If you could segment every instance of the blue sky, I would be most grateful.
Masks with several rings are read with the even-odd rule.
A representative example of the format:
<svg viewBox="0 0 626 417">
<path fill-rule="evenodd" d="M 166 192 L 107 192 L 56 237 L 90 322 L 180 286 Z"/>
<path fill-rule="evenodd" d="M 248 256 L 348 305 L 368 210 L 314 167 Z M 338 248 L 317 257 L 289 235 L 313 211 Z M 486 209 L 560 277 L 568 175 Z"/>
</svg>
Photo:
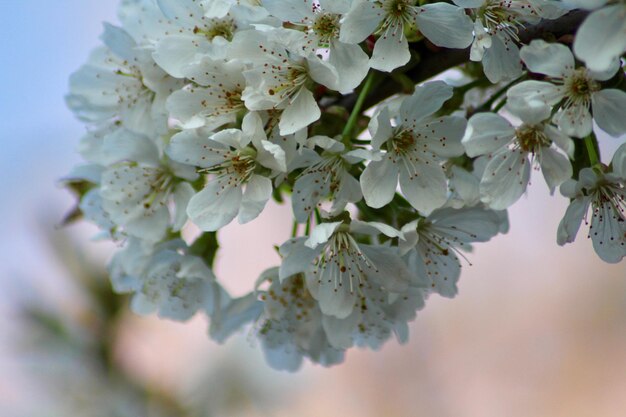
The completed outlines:
<svg viewBox="0 0 626 417">
<path fill-rule="evenodd" d="M 54 278 L 54 261 L 50 257 L 41 233 L 44 228 L 50 229 L 73 203 L 68 193 L 58 187 L 56 180 L 68 172 L 79 159 L 75 149 L 84 128 L 65 107 L 64 96 L 67 92 L 68 76 L 86 60 L 90 50 L 98 44 L 103 20 L 115 21 L 116 1 L 91 0 L 0 0 L 1 11 L 0 18 L 0 112 L 0 193 L 3 197 L 0 206 L 0 286 L 15 286 L 15 276 L 32 278 L 45 275 L 51 282 Z"/>
</svg>

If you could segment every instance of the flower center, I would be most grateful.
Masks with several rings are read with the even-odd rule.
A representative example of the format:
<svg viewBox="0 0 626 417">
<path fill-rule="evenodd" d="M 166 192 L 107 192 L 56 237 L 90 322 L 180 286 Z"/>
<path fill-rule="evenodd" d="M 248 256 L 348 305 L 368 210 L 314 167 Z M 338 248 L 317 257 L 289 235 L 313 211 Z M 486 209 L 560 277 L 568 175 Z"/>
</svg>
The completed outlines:
<svg viewBox="0 0 626 417">
<path fill-rule="evenodd" d="M 269 96 L 273 96 L 277 95 L 281 101 L 288 100 L 307 82 L 309 78 L 307 69 L 302 65 L 294 63 L 289 63 L 286 65 L 274 65 L 266 64 L 266 67 L 272 75 L 272 81 L 278 82 L 267 89 Z"/>
<path fill-rule="evenodd" d="M 234 33 L 237 27 L 233 19 L 229 18 L 225 18 L 221 19 L 211 19 L 210 23 L 206 29 L 202 29 L 196 26 L 193 31 L 196 34 L 200 33 L 205 35 L 208 40 L 211 41 L 216 37 L 222 37 L 228 41 L 232 41 Z"/>
<path fill-rule="evenodd" d="M 313 272 L 317 277 L 319 283 L 330 284 L 334 283 L 335 291 L 344 285 L 349 285 L 349 290 L 351 294 L 355 291 L 355 287 L 360 288 L 365 285 L 366 277 L 367 272 L 371 272 L 378 271 L 375 266 L 360 249 L 357 243 L 349 233 L 342 231 L 337 231 L 329 240 L 318 261 L 318 266 Z"/>
<path fill-rule="evenodd" d="M 521 125 L 516 131 L 517 143 L 522 150 L 526 152 L 535 154 L 539 152 L 541 148 L 550 146 L 551 142 L 550 140 L 540 127 L 525 125 Z"/>
<path fill-rule="evenodd" d="M 393 137 L 391 142 L 393 150 L 399 154 L 404 154 L 408 152 L 415 144 L 416 140 L 414 134 L 409 130 L 403 130 L 398 133 Z"/>
<path fill-rule="evenodd" d="M 143 202 L 143 207 L 148 210 L 164 205 L 166 202 L 175 185 L 171 174 L 163 170 L 151 168 L 143 168 L 143 176 L 149 184 L 150 191 L 144 195 Z"/>
<path fill-rule="evenodd" d="M 510 0 L 489 0 L 476 12 L 478 16 L 489 33 L 494 34 L 498 31 L 505 33 L 514 40 L 519 41 L 517 26 L 524 23 L 519 19 L 517 7 L 522 10 L 526 7 L 532 11 L 532 6 L 523 2 L 514 2 Z"/>
<path fill-rule="evenodd" d="M 410 9 L 414 2 L 410 0 L 390 0 L 385 2 L 383 7 L 387 14 L 397 19 L 401 19 L 405 16 L 410 13 Z"/>
<path fill-rule="evenodd" d="M 569 97 L 576 102 L 581 102 L 588 101 L 592 93 L 598 91 L 600 88 L 599 84 L 589 76 L 586 68 L 579 68 L 573 72 L 571 76 L 565 80 L 565 86 Z"/>
<path fill-rule="evenodd" d="M 403 32 L 405 25 L 410 26 L 414 25 L 417 13 L 417 9 L 414 5 L 414 0 L 385 0 L 382 5 L 385 15 L 381 25 L 377 33 L 387 36 L 391 30 L 393 35 L 399 34 L 398 35 L 403 36 Z"/>
<path fill-rule="evenodd" d="M 324 44 L 328 44 L 331 40 L 335 39 L 339 36 L 339 32 L 340 28 L 339 21 L 340 16 L 336 14 L 326 13 L 319 13 L 315 21 L 311 27 L 312 31 L 320 38 L 320 43 Z"/>
</svg>

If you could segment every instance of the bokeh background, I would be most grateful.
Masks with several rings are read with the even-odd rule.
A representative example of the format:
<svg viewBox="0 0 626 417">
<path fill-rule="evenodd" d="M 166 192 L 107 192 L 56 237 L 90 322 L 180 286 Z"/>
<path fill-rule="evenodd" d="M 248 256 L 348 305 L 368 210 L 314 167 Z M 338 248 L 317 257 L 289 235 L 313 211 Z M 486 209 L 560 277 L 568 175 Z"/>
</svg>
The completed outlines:
<svg viewBox="0 0 626 417">
<path fill-rule="evenodd" d="M 102 21 L 115 22 L 116 0 L 0 0 L 0 311 L 0 417 L 108 416 L 303 416 L 436 416 L 514 417 L 519 416 L 626 416 L 626 264 L 606 265 L 596 258 L 584 232 L 575 244 L 562 248 L 555 244 L 556 228 L 568 202 L 549 196 L 539 174 L 525 197 L 510 210 L 511 232 L 477 248 L 461 275 L 460 294 L 453 300 L 432 297 L 411 327 L 411 342 L 402 346 L 391 340 L 380 352 L 350 350 L 345 363 L 330 369 L 308 365 L 295 375 L 271 370 L 264 362 L 260 349 L 245 332 L 220 347 L 206 337 L 207 322 L 201 317 L 184 324 L 128 314 L 125 299 L 110 295 L 104 266 L 115 246 L 89 240 L 96 230 L 85 223 L 59 229 L 60 221 L 73 205 L 73 197 L 57 183 L 79 160 L 75 150 L 84 128 L 66 109 L 63 99 L 69 74 L 80 66 L 97 43 Z M 230 225 L 220 235 L 223 248 L 218 256 L 217 275 L 228 289 L 238 295 L 249 289 L 261 270 L 278 262 L 272 246 L 285 240 L 291 226 L 282 220 L 291 209 L 274 205 L 249 226 Z M 607 162 L 621 140 L 601 138 L 603 159 Z"/>
</svg>

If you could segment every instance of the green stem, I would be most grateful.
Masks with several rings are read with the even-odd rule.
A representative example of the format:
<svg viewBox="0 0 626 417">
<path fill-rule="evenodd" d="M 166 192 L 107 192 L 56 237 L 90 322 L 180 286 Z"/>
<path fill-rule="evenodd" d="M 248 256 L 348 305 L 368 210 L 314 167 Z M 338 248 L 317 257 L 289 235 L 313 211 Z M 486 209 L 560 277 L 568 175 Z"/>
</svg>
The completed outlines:
<svg viewBox="0 0 626 417">
<path fill-rule="evenodd" d="M 349 145 L 357 122 L 363 106 L 364 102 L 372 87 L 375 75 L 375 71 L 371 71 L 367 77 L 360 92 L 354 107 L 353 108 L 348 120 L 342 132 L 342 140 L 344 144 Z"/>
<path fill-rule="evenodd" d="M 297 221 L 294 220 L 293 223 L 291 235 L 292 239 L 294 237 L 296 237 L 297 233 L 298 225 Z"/>
<path fill-rule="evenodd" d="M 597 141 L 593 132 L 584 138 L 585 147 L 591 168 L 600 162 L 599 156 L 597 150 Z"/>
<path fill-rule="evenodd" d="M 493 112 L 496 113 L 505 105 L 506 105 L 507 101 L 507 97 L 505 97 L 494 107 Z"/>
</svg>

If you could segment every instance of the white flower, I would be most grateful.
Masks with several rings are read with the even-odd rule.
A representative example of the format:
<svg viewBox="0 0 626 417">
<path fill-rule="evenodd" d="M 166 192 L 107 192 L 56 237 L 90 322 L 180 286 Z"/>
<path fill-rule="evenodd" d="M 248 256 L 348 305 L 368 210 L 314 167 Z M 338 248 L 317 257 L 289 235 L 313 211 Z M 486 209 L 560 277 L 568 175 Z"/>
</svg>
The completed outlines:
<svg viewBox="0 0 626 417">
<path fill-rule="evenodd" d="M 197 176 L 194 170 L 171 161 L 133 161 L 132 156 L 138 154 L 131 146 L 120 147 L 120 150 L 130 150 L 127 158 L 118 153 L 118 162 L 107 167 L 102 174 L 100 192 L 103 209 L 115 224 L 122 227 L 127 234 L 151 241 L 159 241 L 165 234 L 171 223 L 174 230 L 180 230 L 187 219 L 185 208 L 194 191 L 188 181 L 196 180 Z M 158 151 L 149 148 L 145 142 L 138 148 L 152 151 L 145 153 L 158 155 Z M 175 210 L 171 220 L 170 211 L 171 202 Z M 154 144 L 148 142 L 155 148 Z"/>
<path fill-rule="evenodd" d="M 373 208 L 383 207 L 391 201 L 395 193 L 399 178 L 400 187 L 403 194 L 415 209 L 427 214 L 445 203 L 447 190 L 445 174 L 441 164 L 445 158 L 454 157 L 463 154 L 463 148 L 460 142 L 465 130 L 466 120 L 457 116 L 431 117 L 452 94 L 452 88 L 439 80 L 417 87 L 413 95 L 404 99 L 399 109 L 398 125 L 394 127 L 391 122 L 388 108 L 384 107 L 370 125 L 372 137 L 372 146 L 377 150 L 384 145 L 387 151 L 379 161 L 371 161 L 362 174 L 360 180 L 361 186 L 366 203 Z"/>
<path fill-rule="evenodd" d="M 462 141 L 469 157 L 488 155 L 489 159 L 482 176 L 480 184 L 480 194 L 482 202 L 494 209 L 504 209 L 516 202 L 525 191 L 529 182 L 531 169 L 534 165 L 542 171 L 544 178 L 551 192 L 572 175 L 572 167 L 566 155 L 573 155 L 574 146 L 571 139 L 545 121 L 550 117 L 549 109 L 542 107 L 537 109 L 529 108 L 518 109 L 509 108 L 510 113 L 521 118 L 523 123 L 515 129 L 505 118 L 493 113 L 479 113 L 470 118 L 466 134 Z"/>
<path fill-rule="evenodd" d="M 259 279 L 270 282 L 269 288 L 259 294 L 265 308 L 256 321 L 256 336 L 260 341 L 267 361 L 274 369 L 293 371 L 297 370 L 301 365 L 303 357 L 307 357 L 314 362 L 327 366 L 343 362 L 344 356 L 344 350 L 330 345 L 322 325 L 322 314 L 317 302 L 307 288 L 303 274 L 297 274 L 278 280 L 278 268 L 273 268 L 264 272 Z"/>
<path fill-rule="evenodd" d="M 407 38 L 404 33 L 406 29 L 417 27 L 430 41 L 439 46 L 453 48 L 465 48 L 472 42 L 472 26 L 471 21 L 460 7 L 444 3 L 435 3 L 422 6 L 418 6 L 415 0 L 383 0 L 379 1 L 355 0 L 345 18 L 342 24 L 340 38 L 341 42 L 357 44 L 361 42 L 374 33 L 379 35 L 375 45 L 370 63 L 370 67 L 388 72 L 407 63 L 410 58 Z"/>
<path fill-rule="evenodd" d="M 184 77 L 186 68 L 197 65 L 207 55 L 213 59 L 225 59 L 228 55 L 231 43 L 237 32 L 248 29 L 252 22 L 246 19 L 250 16 L 249 12 L 243 15 L 238 14 L 236 8 L 228 11 L 232 4 L 198 1 L 158 0 L 158 4 L 163 14 L 174 23 L 175 30 L 171 30 L 157 42 L 154 48 L 153 56 L 158 65 L 171 75 L 178 78 Z"/>
<path fill-rule="evenodd" d="M 482 61 L 484 72 L 488 79 L 493 83 L 516 78 L 523 72 L 519 61 L 518 34 L 518 28 L 528 22 L 535 23 L 538 19 L 538 10 L 533 2 L 526 0 L 453 0 L 458 6 L 471 9 L 474 17 L 474 39 L 470 53 L 470 60 L 475 61 Z"/>
<path fill-rule="evenodd" d="M 573 47 L 576 56 L 585 63 L 586 67 L 594 71 L 608 71 L 626 49 L 626 3 L 622 1 L 610 4 L 591 13 L 580 26 L 577 31 Z M 605 0 L 600 1 L 586 2 L 581 7 L 593 9 L 608 2 Z"/>
<path fill-rule="evenodd" d="M 287 49 L 289 35 L 297 31 L 284 29 L 265 32 L 248 31 L 237 36 L 233 42 L 231 53 L 235 59 L 251 63 L 253 67 L 243 72 L 247 83 L 242 95 L 248 110 L 265 110 L 276 109 L 282 111 L 279 124 L 280 134 L 284 136 L 295 133 L 319 119 L 321 112 L 311 89 L 317 83 L 338 91 L 338 74 L 334 67 L 313 54 L 301 55 L 300 51 Z M 281 44 L 278 39 L 283 34 L 285 39 L 281 38 Z"/>
<path fill-rule="evenodd" d="M 345 151 L 345 147 L 342 143 L 327 137 L 318 136 L 307 139 L 309 143 L 320 146 L 324 151 L 321 156 L 312 151 L 307 152 L 306 167 L 298 177 L 293 187 L 292 205 L 296 222 L 305 222 L 319 202 L 327 196 L 331 196 L 332 202 L 331 215 L 343 211 L 347 204 L 359 201 L 362 197 L 359 182 L 349 172 L 350 167 L 355 163 L 364 160 L 366 157 L 363 150 Z"/>
<path fill-rule="evenodd" d="M 105 30 L 102 38 L 106 46 L 98 48 L 92 52 L 88 62 L 70 77 L 70 92 L 66 99 L 69 106 L 81 120 L 96 124 L 115 122 L 134 132 L 147 135 L 162 134 L 167 131 L 167 113 L 164 102 L 171 92 L 180 87 L 180 82 L 170 77 L 157 67 L 147 51 L 136 48 L 134 40 L 123 30 L 105 23 Z"/>
<path fill-rule="evenodd" d="M 322 313 L 342 319 L 347 318 L 358 305 L 365 290 L 382 287 L 386 293 L 401 293 L 407 289 L 411 278 L 406 267 L 394 248 L 375 245 L 361 244 L 355 240 L 352 233 L 367 233 L 375 236 L 382 233 L 390 237 L 400 237 L 400 233 L 392 227 L 376 223 L 365 223 L 353 220 L 348 227 L 341 222 L 323 223 L 315 227 L 310 236 L 290 240 L 281 246 L 281 254 L 286 255 L 280 269 L 280 279 L 302 272 L 306 273 L 307 288 L 319 303 Z"/>
<path fill-rule="evenodd" d="M 137 239 L 131 239 L 126 247 L 115 255 L 110 264 L 111 279 L 117 292 L 134 292 L 131 307 L 135 313 L 144 315 L 158 312 L 159 316 L 180 321 L 187 320 L 199 310 L 211 304 L 214 292 L 220 290 L 213 274 L 200 258 L 181 253 L 186 247 L 183 241 L 168 241 L 155 246 L 144 243 Z"/>
<path fill-rule="evenodd" d="M 369 69 L 369 58 L 359 45 L 340 42 L 339 37 L 341 25 L 340 18 L 349 10 L 351 0 L 323 0 L 318 3 L 306 0 L 294 0 L 285 2 L 284 0 L 264 0 L 263 5 L 272 15 L 279 18 L 284 22 L 288 22 L 304 32 L 301 40 L 296 42 L 296 47 L 308 53 L 317 53 L 321 50 L 328 50 L 328 61 L 337 71 L 339 77 L 337 90 L 343 93 L 355 89 L 366 76 Z"/>
<path fill-rule="evenodd" d="M 557 236 L 557 244 L 563 245 L 574 241 L 583 218 L 587 224 L 587 213 L 590 206 L 592 213 L 588 237 L 592 239 L 594 249 L 600 258 L 607 262 L 614 263 L 620 262 L 626 254 L 626 144 L 622 144 L 613 157 L 613 172 L 603 173 L 599 169 L 585 168 L 580 171 L 578 181 L 572 180 L 568 181 L 561 186 L 561 193 L 572 200 L 564 216 L 559 225 Z"/>
<path fill-rule="evenodd" d="M 460 209 L 445 208 L 434 211 L 430 216 L 409 223 L 402 227 L 402 231 L 406 240 L 400 242 L 401 252 L 405 254 L 409 267 L 418 277 L 418 284 L 430 291 L 446 297 L 453 297 L 458 293 L 457 284 L 460 274 L 461 265 L 457 256 L 465 257 L 460 251 L 471 251 L 471 242 L 486 242 L 500 232 L 504 231 L 509 227 L 505 212 L 498 212 L 477 206 Z"/>
<path fill-rule="evenodd" d="M 213 60 L 207 56 L 199 60 L 198 64 L 182 70 L 185 77 L 194 83 L 189 85 L 184 88 L 173 93 L 167 100 L 167 107 L 171 117 L 177 120 L 182 128 L 187 129 L 202 127 L 212 130 L 229 123 L 235 122 L 238 114 L 245 110 L 242 94 L 245 84 L 245 80 L 242 74 L 244 68 L 240 63 L 232 62 L 225 62 L 221 60 Z"/>
<path fill-rule="evenodd" d="M 254 219 L 260 214 L 272 193 L 272 183 L 268 177 L 273 169 L 286 170 L 284 151 L 278 146 L 266 140 L 262 125 L 259 126 L 258 115 L 249 114 L 243 124 L 243 131 L 238 129 L 225 129 L 207 138 L 199 132 L 190 130 L 181 132 L 173 137 L 166 152 L 172 159 L 181 163 L 202 168 L 201 172 L 214 175 L 201 191 L 191 198 L 187 210 L 189 217 L 197 226 L 206 231 L 214 231 L 229 223 L 238 215 L 240 224 L 246 223 Z M 266 174 L 261 176 L 258 172 L 265 170 Z M 251 142 L 255 147 L 250 146 Z"/>
<path fill-rule="evenodd" d="M 592 119 L 590 108 L 593 113 L 593 118 L 601 129 L 613 136 L 618 136 L 626 131 L 626 118 L 621 110 L 626 108 L 626 93 L 616 89 L 602 89 L 599 82 L 609 79 L 617 71 L 618 65 L 599 74 L 584 67 L 576 68 L 573 55 L 566 46 L 559 44 L 550 44 L 540 40 L 533 40 L 529 45 L 522 48 L 520 56 L 530 71 L 547 75 L 550 81 L 524 81 L 509 89 L 507 95 L 510 101 L 516 102 L 518 107 L 524 104 L 532 107 L 541 105 L 552 106 L 563 101 L 553 119 L 562 131 L 569 136 L 584 137 L 592 132 Z"/>
</svg>

